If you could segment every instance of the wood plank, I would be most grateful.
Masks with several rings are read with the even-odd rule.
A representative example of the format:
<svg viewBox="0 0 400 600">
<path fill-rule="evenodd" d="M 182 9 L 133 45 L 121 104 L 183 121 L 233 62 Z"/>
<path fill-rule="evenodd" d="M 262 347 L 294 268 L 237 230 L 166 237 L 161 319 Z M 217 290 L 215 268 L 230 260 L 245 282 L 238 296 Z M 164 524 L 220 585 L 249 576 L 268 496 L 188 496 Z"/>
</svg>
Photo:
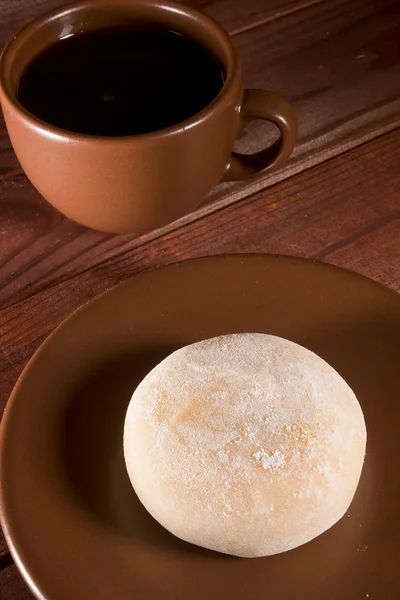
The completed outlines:
<svg viewBox="0 0 400 600">
<path fill-rule="evenodd" d="M 244 31 L 290 14 L 326 0 L 267 0 L 252 0 L 248 1 L 238 0 L 184 0 L 184 3 L 197 7 L 222 24 L 229 31 L 231 35 L 236 35 Z"/>
<path fill-rule="evenodd" d="M 299 140 L 293 156 L 287 167 L 277 174 L 258 179 L 251 183 L 220 186 L 206 200 L 216 203 L 214 207 L 225 205 L 246 194 L 257 191 L 278 180 L 310 167 L 399 126 L 400 122 L 400 13 L 397 0 L 384 0 L 378 4 L 360 0 L 332 0 L 243 33 L 235 38 L 241 52 L 245 87 L 269 88 L 283 95 L 294 105 L 299 117 Z M 245 152 L 254 152 L 262 147 L 266 130 L 255 124 L 251 135 L 244 131 L 238 147 Z"/>
<path fill-rule="evenodd" d="M 300 138 L 294 156 L 287 167 L 268 177 L 242 184 L 225 184 L 217 187 L 202 208 L 167 227 L 138 238 L 134 236 L 111 236 L 88 230 L 65 219 L 42 200 L 22 175 L 11 175 L 16 166 L 12 152 L 0 136 L 0 253 L 4 263 L 0 267 L 0 280 L 3 284 L 0 294 L 0 306 L 5 307 L 77 274 L 121 253 L 132 251 L 151 240 L 213 212 L 225 206 L 375 137 L 400 125 L 400 64 L 398 47 L 400 19 L 397 0 L 384 0 L 378 4 L 361 0 L 329 0 L 242 33 L 236 37 L 242 55 L 246 85 L 273 88 L 291 99 L 300 117 Z M 244 132 L 239 145 L 247 152 L 259 147 L 267 129 L 256 123 L 251 134 Z"/>
<path fill-rule="evenodd" d="M 266 2 L 262 0 L 221 0 L 178 0 L 185 4 L 190 5 L 205 12 L 222 24 L 232 34 L 261 24 L 324 0 L 270 0 Z M 47 11 L 68 3 L 63 0 L 12 0 L 0 0 L 0 50 L 19 29 L 33 19 Z"/>
<path fill-rule="evenodd" d="M 400 258 L 400 235 L 399 210 L 396 217 L 395 214 L 382 217 L 378 226 L 374 224 L 365 227 L 363 234 L 360 238 L 351 241 L 352 253 L 348 253 L 348 239 L 331 244 L 330 248 L 315 255 L 317 259 L 321 258 L 323 261 L 325 251 L 329 253 L 329 263 L 340 266 L 344 265 L 349 269 L 360 272 L 371 277 L 376 273 L 379 273 L 379 281 L 400 292 L 399 270 Z M 400 199 L 398 195 L 398 206 L 400 206 Z"/>
<path fill-rule="evenodd" d="M 141 271 L 174 262 L 200 256 L 236 252 L 270 252 L 317 258 L 343 266 L 349 265 L 357 271 L 400 291 L 400 225 L 399 190 L 400 129 L 275 186 L 213 214 L 132 250 L 127 250 L 97 266 L 0 311 L 1 366 L 0 375 L 0 410 L 4 408 L 8 396 L 23 366 L 44 338 L 73 310 L 98 294 Z"/>
<path fill-rule="evenodd" d="M 67 316 L 76 308 L 91 298 L 140 271 L 177 261 L 207 255 L 236 252 L 273 252 L 322 259 L 333 264 L 349 268 L 379 281 L 400 292 L 400 216 L 399 193 L 400 129 L 269 189 L 177 230 L 134 250 L 125 251 L 118 257 L 10 307 L 0 311 L 0 410 L 4 408 L 9 394 L 22 368 L 43 339 Z M 4 538 L 0 536 L 0 548 L 3 554 L 6 550 Z"/>
<path fill-rule="evenodd" d="M 1 600 L 33 600 L 34 596 L 29 590 L 18 571 L 15 565 L 12 565 L 0 572 L 0 582 Z"/>
</svg>

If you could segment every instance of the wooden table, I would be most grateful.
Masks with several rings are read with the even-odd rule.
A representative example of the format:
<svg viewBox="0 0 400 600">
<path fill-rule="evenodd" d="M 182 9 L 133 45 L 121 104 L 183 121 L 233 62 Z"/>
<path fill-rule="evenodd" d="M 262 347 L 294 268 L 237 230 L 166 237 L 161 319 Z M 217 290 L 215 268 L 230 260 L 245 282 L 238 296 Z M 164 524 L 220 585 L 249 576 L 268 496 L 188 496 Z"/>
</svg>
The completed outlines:
<svg viewBox="0 0 400 600">
<path fill-rule="evenodd" d="M 300 123 L 299 140 L 293 156 L 282 170 L 253 182 L 219 185 L 198 210 L 166 227 L 140 237 L 109 235 L 89 230 L 61 216 L 41 198 L 28 181 L 17 162 L 0 113 L 0 405 L 1 413 L 20 371 L 45 337 L 71 312 L 91 298 L 143 270 L 194 257 L 223 253 L 252 252 L 282 253 L 318 259 L 352 269 L 400 291 L 400 9 L 398 0 L 199 0 L 186 3 L 196 5 L 222 23 L 234 37 L 243 61 L 245 86 L 269 88 L 283 94 L 296 108 Z M 48 8 L 62 4 L 57 0 L 0 0 L 0 49 L 20 26 Z M 33 598 L 19 574 L 0 533 L 0 599 L 17 600 Z M 266 125 L 255 124 L 237 142 L 241 150 L 253 151 L 274 135 Z"/>
</svg>

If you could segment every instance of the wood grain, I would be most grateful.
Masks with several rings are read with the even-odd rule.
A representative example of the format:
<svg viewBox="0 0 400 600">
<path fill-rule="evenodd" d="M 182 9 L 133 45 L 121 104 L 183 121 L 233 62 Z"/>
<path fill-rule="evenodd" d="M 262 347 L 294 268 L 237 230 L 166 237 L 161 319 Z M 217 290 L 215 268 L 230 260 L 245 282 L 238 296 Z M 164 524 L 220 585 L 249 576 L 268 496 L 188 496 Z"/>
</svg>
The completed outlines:
<svg viewBox="0 0 400 600">
<path fill-rule="evenodd" d="M 213 0 L 209 1 L 205 0 L 184 0 L 184 3 L 196 6 L 218 21 L 234 36 L 242 32 L 253 28 L 311 6 L 325 0 L 267 0 L 252 0 L 248 1 L 238 0 Z"/>
<path fill-rule="evenodd" d="M 183 4 L 187 4 L 205 12 L 218 21 L 233 35 L 238 31 L 242 31 L 280 17 L 324 0 L 270 0 L 266 2 L 262 0 L 221 0 L 178 0 Z M 67 4 L 68 0 L 12 0 L 0 0 L 0 50 L 19 29 L 36 17 L 51 9 Z"/>
<path fill-rule="evenodd" d="M 32 600 L 35 598 L 22 579 L 15 565 L 12 565 L 0 572 L 0 584 L 1 600 Z"/>
<path fill-rule="evenodd" d="M 0 258 L 0 279 L 3 283 L 0 293 L 0 306 L 8 306 L 60 281 L 72 277 L 104 260 L 136 248 L 187 223 L 192 222 L 260 190 L 313 166 L 394 128 L 400 124 L 400 52 L 398 48 L 400 17 L 397 0 L 386 0 L 376 3 L 359 0 L 331 0 L 305 8 L 297 13 L 264 24 L 236 36 L 243 62 L 246 86 L 273 88 L 290 99 L 298 112 L 300 121 L 300 137 L 295 153 L 288 166 L 268 177 L 242 184 L 219 185 L 210 196 L 207 204 L 195 212 L 163 229 L 138 238 L 134 236 L 111 236 L 88 230 L 65 219 L 40 198 L 23 175 L 13 173 L 17 167 L 12 152 L 0 131 Z M 239 146 L 247 152 L 260 147 L 262 137 L 270 131 L 256 123 L 251 134 L 243 133 Z"/>
<path fill-rule="evenodd" d="M 342 266 L 351 266 L 357 271 L 400 291 L 400 214 L 399 191 L 400 130 L 378 139 L 262 192 L 132 250 L 125 249 L 95 267 L 0 311 L 1 366 L 0 375 L 0 409 L 4 408 L 9 393 L 22 367 L 43 339 L 73 310 L 98 294 L 141 271 L 177 261 L 200 256 L 236 252 L 270 252 L 317 258 Z"/>
</svg>

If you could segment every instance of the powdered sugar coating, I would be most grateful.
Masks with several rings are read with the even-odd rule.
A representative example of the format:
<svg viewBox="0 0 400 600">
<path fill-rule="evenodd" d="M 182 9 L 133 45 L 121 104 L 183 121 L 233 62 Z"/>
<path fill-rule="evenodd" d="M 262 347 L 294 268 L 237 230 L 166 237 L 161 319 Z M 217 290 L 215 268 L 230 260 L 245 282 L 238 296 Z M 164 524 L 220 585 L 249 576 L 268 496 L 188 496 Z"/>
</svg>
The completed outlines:
<svg viewBox="0 0 400 600">
<path fill-rule="evenodd" d="M 129 476 L 140 499 L 152 515 L 171 532 L 187 541 L 222 552 L 243 556 L 261 556 L 281 552 L 302 544 L 323 532 L 343 516 L 352 499 L 359 480 L 365 452 L 366 434 L 362 412 L 353 392 L 337 372 L 318 356 L 293 342 L 265 334 L 234 334 L 203 341 L 183 348 L 172 354 L 152 370 L 136 389 L 127 412 L 124 435 L 124 451 Z"/>
</svg>

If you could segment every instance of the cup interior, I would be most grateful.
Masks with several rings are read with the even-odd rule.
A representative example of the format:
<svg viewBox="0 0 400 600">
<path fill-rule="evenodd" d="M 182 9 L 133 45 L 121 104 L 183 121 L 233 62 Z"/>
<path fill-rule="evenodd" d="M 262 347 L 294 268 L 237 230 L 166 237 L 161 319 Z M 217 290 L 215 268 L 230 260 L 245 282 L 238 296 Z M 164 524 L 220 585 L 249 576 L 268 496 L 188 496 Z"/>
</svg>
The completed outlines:
<svg viewBox="0 0 400 600">
<path fill-rule="evenodd" d="M 203 47 L 216 59 L 225 76 L 225 82 L 223 89 L 227 86 L 234 73 L 236 58 L 234 48 L 229 36 L 219 25 L 206 16 L 188 7 L 173 2 L 153 0 L 115 0 L 111 3 L 107 0 L 83 0 L 49 12 L 31 22 L 14 37 L 4 50 L 0 63 L 0 84 L 11 101 L 16 101 L 19 80 L 32 59 L 58 40 L 74 35 L 110 27 L 124 27 L 141 23 L 159 26 L 179 32 Z"/>
</svg>

